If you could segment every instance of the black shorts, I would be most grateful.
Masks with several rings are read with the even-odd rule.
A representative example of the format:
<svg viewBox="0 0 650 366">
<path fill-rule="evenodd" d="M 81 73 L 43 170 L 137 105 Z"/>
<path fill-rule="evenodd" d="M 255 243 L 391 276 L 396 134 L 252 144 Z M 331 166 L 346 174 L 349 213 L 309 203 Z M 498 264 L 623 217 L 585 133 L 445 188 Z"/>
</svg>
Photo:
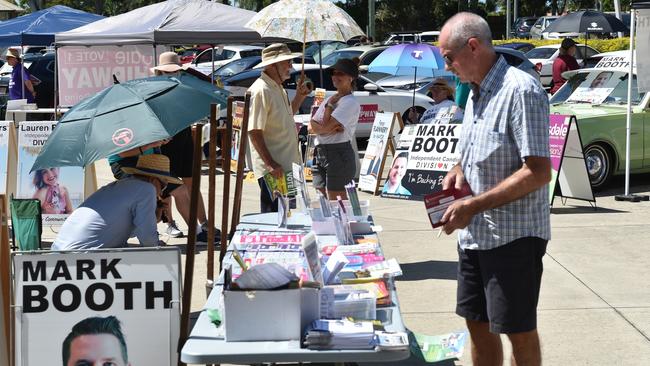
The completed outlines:
<svg viewBox="0 0 650 366">
<path fill-rule="evenodd" d="M 315 160 L 315 166 L 312 168 L 313 182 L 314 187 L 318 189 L 326 188 L 332 191 L 344 191 L 345 185 L 350 183 L 354 178 L 356 171 L 355 153 L 350 142 L 333 144 L 325 144 L 317 145 L 314 152 Z"/>
<path fill-rule="evenodd" d="M 161 146 L 161 152 L 170 159 L 170 171 L 173 176 L 184 178 L 192 178 L 193 144 L 191 129 L 190 126 L 177 134 L 166 144 Z"/>
<path fill-rule="evenodd" d="M 530 331 L 536 329 L 536 313 L 543 269 L 542 258 L 546 251 L 547 241 L 536 237 L 527 237 L 518 239 L 507 244 L 490 250 L 459 250 L 457 302 L 456 313 L 469 320 L 488 322 L 492 333 L 516 333 Z"/>
</svg>

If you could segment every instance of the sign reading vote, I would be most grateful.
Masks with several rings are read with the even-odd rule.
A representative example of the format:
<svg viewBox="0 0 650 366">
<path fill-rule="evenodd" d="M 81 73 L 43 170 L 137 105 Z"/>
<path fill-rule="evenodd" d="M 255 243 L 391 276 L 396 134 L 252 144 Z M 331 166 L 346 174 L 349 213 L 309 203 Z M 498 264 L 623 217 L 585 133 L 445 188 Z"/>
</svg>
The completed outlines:
<svg viewBox="0 0 650 366">
<path fill-rule="evenodd" d="M 402 133 L 382 192 L 382 196 L 407 199 L 422 200 L 424 195 L 442 190 L 442 181 L 447 172 L 460 160 L 459 141 L 462 125 L 458 124 L 423 124 L 406 126 Z"/>
<path fill-rule="evenodd" d="M 71 106 L 113 84 L 114 78 L 121 82 L 133 79 L 142 78 L 150 76 L 150 68 L 154 66 L 154 56 L 153 47 L 149 45 L 126 45 L 124 46 L 94 46 L 90 47 L 76 46 L 69 46 L 58 48 L 57 53 L 57 68 L 58 72 L 59 100 L 60 106 Z"/>
<path fill-rule="evenodd" d="M 14 291 L 17 308 L 14 320 L 16 332 L 16 365 L 29 365 L 78 364 L 63 362 L 61 352 L 64 341 L 75 325 L 87 323 L 94 317 L 115 317 L 119 321 L 128 351 L 128 361 L 133 365 L 170 365 L 176 361 L 176 344 L 179 332 L 180 266 L 180 256 L 177 249 L 132 249 L 112 251 L 22 253 L 12 256 L 15 276 Z"/>
</svg>

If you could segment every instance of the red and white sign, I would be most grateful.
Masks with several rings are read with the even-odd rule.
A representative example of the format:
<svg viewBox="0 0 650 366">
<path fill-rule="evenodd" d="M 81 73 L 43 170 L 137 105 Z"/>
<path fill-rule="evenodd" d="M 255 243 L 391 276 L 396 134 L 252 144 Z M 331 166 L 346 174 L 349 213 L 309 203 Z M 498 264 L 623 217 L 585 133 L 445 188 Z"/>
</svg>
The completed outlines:
<svg viewBox="0 0 650 366">
<path fill-rule="evenodd" d="M 154 66 L 154 48 L 149 45 L 127 45 L 123 46 L 94 46 L 90 47 L 76 46 L 70 46 L 62 47 L 57 50 L 57 64 L 59 95 L 59 105 L 64 106 L 71 106 L 113 84 L 113 75 L 121 82 L 150 76 L 150 68 Z"/>
<path fill-rule="evenodd" d="M 374 123 L 376 113 L 378 112 L 378 105 L 376 104 L 362 104 L 361 106 L 361 110 L 359 116 L 358 123 Z"/>
</svg>

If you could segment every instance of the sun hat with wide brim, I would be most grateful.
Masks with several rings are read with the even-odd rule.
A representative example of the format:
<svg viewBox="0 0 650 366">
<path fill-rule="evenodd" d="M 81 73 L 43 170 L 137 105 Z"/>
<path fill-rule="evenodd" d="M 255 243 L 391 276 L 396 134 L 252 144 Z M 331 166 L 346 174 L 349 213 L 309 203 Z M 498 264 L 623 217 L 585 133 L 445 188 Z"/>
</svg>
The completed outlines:
<svg viewBox="0 0 650 366">
<path fill-rule="evenodd" d="M 431 84 L 430 89 L 432 89 L 435 87 L 442 87 L 450 94 L 448 95 L 454 96 L 455 92 L 454 87 L 451 86 L 446 79 L 442 78 L 438 78 L 434 80 L 433 84 Z"/>
<path fill-rule="evenodd" d="M 264 67 L 275 63 L 293 59 L 302 55 L 301 53 L 292 53 L 286 44 L 282 43 L 275 43 L 263 49 L 262 54 L 262 62 L 255 66 L 255 69 Z"/>
<path fill-rule="evenodd" d="M 150 154 L 148 155 L 140 155 L 137 162 L 136 167 L 121 167 L 122 171 L 128 174 L 147 176 L 157 178 L 168 183 L 179 184 L 184 184 L 180 179 L 170 175 L 170 164 L 169 159 L 167 156 L 159 154 Z"/>
<path fill-rule="evenodd" d="M 155 73 L 155 71 L 168 72 L 175 72 L 186 69 L 181 64 L 180 57 L 174 52 L 165 52 L 161 54 L 160 53 L 158 65 L 150 69 L 151 73 Z"/>
<path fill-rule="evenodd" d="M 21 55 L 19 50 L 12 48 L 8 48 L 6 53 L 6 57 L 11 57 L 15 58 L 20 59 Z"/>
</svg>

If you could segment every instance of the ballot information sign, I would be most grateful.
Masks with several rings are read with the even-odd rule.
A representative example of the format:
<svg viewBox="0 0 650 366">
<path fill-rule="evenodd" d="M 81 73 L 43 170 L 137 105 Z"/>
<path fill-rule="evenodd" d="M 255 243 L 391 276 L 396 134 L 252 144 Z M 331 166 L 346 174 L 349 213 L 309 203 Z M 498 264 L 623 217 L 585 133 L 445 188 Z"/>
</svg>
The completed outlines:
<svg viewBox="0 0 650 366">
<path fill-rule="evenodd" d="M 43 225 L 52 226 L 61 225 L 69 214 L 82 203 L 84 196 L 84 172 L 82 167 L 52 167 L 31 172 L 32 167 L 43 146 L 53 131 L 56 125 L 56 121 L 19 122 L 18 135 L 18 160 L 16 176 L 17 180 L 16 198 L 36 198 L 41 201 Z"/>
<path fill-rule="evenodd" d="M 398 114 L 388 112 L 376 113 L 368 144 L 361 164 L 359 183 L 359 190 L 366 191 L 376 194 L 382 175 L 389 142 L 389 138 L 393 136 L 394 124 L 398 123 L 397 118 Z"/>
<path fill-rule="evenodd" d="M 449 170 L 460 160 L 459 137 L 461 133 L 462 125 L 458 124 L 422 124 L 420 125 L 409 125 L 405 127 L 400 137 L 381 195 L 385 197 L 418 200 L 423 200 L 425 195 L 442 190 L 442 181 Z"/>
<path fill-rule="evenodd" d="M 115 80 L 122 82 L 134 79 L 147 77 L 152 75 L 150 70 L 154 65 L 155 60 L 154 49 L 151 45 L 125 45 L 121 46 L 65 46 L 57 49 L 57 68 L 59 95 L 59 105 L 64 106 L 72 106 L 84 99 L 114 84 Z"/>
<path fill-rule="evenodd" d="M 177 345 L 180 327 L 180 252 L 175 248 L 135 249 L 99 250 L 80 252 L 15 253 L 12 258 L 14 278 L 14 294 L 15 364 L 26 366 L 96 364 L 92 362 L 75 359 L 63 360 L 62 347 L 70 349 L 71 356 L 94 352 L 96 356 L 114 355 L 121 358 L 122 353 L 112 335 L 94 345 L 89 342 L 73 342 L 69 345 L 63 344 L 74 326 L 97 329 L 98 325 L 95 317 L 101 317 L 108 321 L 115 317 L 119 322 L 129 359 L 115 364 L 148 365 L 177 365 Z"/>
</svg>

